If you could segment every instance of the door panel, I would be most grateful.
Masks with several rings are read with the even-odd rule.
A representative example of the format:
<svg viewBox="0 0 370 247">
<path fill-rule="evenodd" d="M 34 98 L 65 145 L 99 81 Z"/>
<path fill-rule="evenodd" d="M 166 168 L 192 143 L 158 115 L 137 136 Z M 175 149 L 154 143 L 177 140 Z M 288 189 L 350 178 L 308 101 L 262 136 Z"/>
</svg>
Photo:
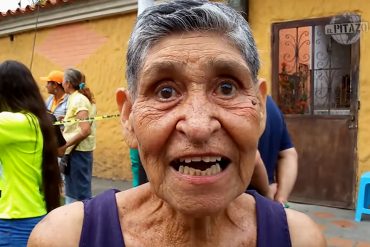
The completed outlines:
<svg viewBox="0 0 370 247">
<path fill-rule="evenodd" d="M 320 205 L 348 208 L 353 208 L 354 177 L 355 171 L 353 149 L 355 145 L 355 129 L 348 129 L 349 123 L 346 118 L 341 119 L 302 117 L 288 117 L 286 119 L 288 128 L 294 144 L 299 154 L 299 164 L 297 181 L 293 192 L 290 198 L 291 201 L 310 203 Z"/>
</svg>

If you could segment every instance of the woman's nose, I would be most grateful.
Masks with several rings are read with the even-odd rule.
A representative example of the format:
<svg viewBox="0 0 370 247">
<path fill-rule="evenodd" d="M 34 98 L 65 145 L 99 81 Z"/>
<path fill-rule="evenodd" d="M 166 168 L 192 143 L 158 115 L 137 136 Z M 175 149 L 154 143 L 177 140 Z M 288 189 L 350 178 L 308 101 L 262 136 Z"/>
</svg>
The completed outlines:
<svg viewBox="0 0 370 247">
<path fill-rule="evenodd" d="M 195 97 L 189 102 L 184 104 L 183 107 L 182 117 L 176 125 L 176 130 L 185 135 L 190 142 L 194 144 L 202 144 L 207 142 L 215 132 L 216 132 L 222 127 L 217 117 L 216 112 L 215 106 L 210 102 L 204 99 L 200 99 L 199 97 Z"/>
</svg>

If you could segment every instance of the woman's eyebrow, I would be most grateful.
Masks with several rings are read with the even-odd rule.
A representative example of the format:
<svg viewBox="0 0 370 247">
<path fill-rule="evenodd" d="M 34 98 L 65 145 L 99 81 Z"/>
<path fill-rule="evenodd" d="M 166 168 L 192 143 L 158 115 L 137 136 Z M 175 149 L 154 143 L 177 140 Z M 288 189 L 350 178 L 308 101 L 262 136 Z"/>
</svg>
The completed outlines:
<svg viewBox="0 0 370 247">
<path fill-rule="evenodd" d="M 209 72 L 237 74 L 247 77 L 251 77 L 250 68 L 244 63 L 230 59 L 218 58 L 213 58 L 205 61 L 204 69 L 208 70 Z M 143 68 L 142 73 L 142 78 L 146 78 L 151 77 L 165 73 L 170 73 L 175 71 L 179 72 L 184 71 L 185 67 L 186 67 L 187 63 L 183 61 L 173 60 L 169 60 L 163 61 L 154 61 L 149 63 Z"/>
<path fill-rule="evenodd" d="M 243 74 L 247 76 L 251 76 L 251 73 L 249 68 L 247 65 L 234 60 L 225 59 L 219 58 L 215 58 L 210 60 L 207 62 L 207 68 L 216 71 L 222 71 L 220 72 L 226 71 L 230 73 Z"/>
<path fill-rule="evenodd" d="M 143 69 L 142 74 L 143 77 L 149 76 L 152 76 L 158 73 L 160 73 L 164 71 L 172 71 L 181 70 L 184 68 L 185 64 L 184 62 L 172 61 L 157 61 L 149 63 L 147 66 L 146 65 Z"/>
</svg>

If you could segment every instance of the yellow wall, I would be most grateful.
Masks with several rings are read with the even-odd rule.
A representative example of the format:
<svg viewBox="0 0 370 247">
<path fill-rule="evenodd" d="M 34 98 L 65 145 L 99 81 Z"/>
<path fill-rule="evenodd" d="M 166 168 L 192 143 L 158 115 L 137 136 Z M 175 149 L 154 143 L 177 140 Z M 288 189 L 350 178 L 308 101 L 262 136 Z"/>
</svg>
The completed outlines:
<svg viewBox="0 0 370 247">
<path fill-rule="evenodd" d="M 129 14 L 91 21 L 81 22 L 85 26 L 107 38 L 106 42 L 80 63 L 75 66 L 86 74 L 88 86 L 93 90 L 97 101 L 98 114 L 111 114 L 117 112 L 114 93 L 117 87 L 127 85 L 124 78 L 125 64 L 125 54 L 129 35 L 136 17 L 136 12 Z M 356 12 L 361 15 L 363 21 L 370 21 L 370 2 L 359 0 L 330 0 L 326 1 L 318 0 L 303 0 L 299 1 L 291 0 L 268 0 L 264 1 L 250 0 L 249 21 L 256 39 L 262 62 L 261 77 L 271 80 L 271 24 L 277 22 L 331 16 L 346 12 Z M 117 179 L 127 179 L 131 177 L 128 153 L 128 148 L 124 143 L 118 118 L 97 122 L 97 146 L 94 156 L 94 176 Z M 361 109 L 359 113 L 358 148 L 359 174 L 366 170 L 370 170 L 370 115 L 365 113 L 370 112 L 370 54 L 370 31 L 361 34 L 360 74 L 359 97 L 361 101 Z M 14 41 L 10 41 L 9 37 L 0 37 L 0 61 L 7 59 L 16 59 L 30 66 L 34 36 L 34 31 L 14 35 Z M 47 74 L 52 69 L 65 69 L 36 51 L 34 55 L 32 71 L 36 79 Z M 38 30 L 36 38 L 36 47 L 44 41 L 53 28 Z M 45 99 L 47 95 L 44 84 L 39 84 Z"/>
<path fill-rule="evenodd" d="M 271 81 L 271 23 L 279 22 L 332 16 L 347 12 L 355 12 L 361 15 L 362 21 L 370 22 L 370 1 L 356 0 L 329 0 L 325 1 L 319 0 L 303 0 L 299 1 L 291 0 L 267 0 L 263 1 L 255 0 L 250 0 L 249 13 L 249 21 L 255 37 L 262 61 L 262 69 L 259 75 Z M 358 175 L 365 171 L 370 171 L 370 90 L 370 49 L 370 30 L 361 34 L 360 45 L 361 45 L 360 58 L 359 98 L 361 102 L 361 108 L 359 112 L 358 135 Z"/>
<path fill-rule="evenodd" d="M 91 53 L 87 58 L 83 60 L 75 66 L 86 74 L 87 84 L 94 92 L 97 104 L 98 115 L 105 114 L 113 114 L 118 113 L 117 107 L 115 101 L 115 90 L 119 87 L 126 86 L 125 76 L 125 55 L 127 47 L 128 39 L 136 17 L 136 12 L 130 14 L 80 23 L 82 27 L 91 30 L 104 38 L 104 43 Z M 131 174 L 128 152 L 128 148 L 124 142 L 120 125 L 119 118 L 97 122 L 97 147 L 94 153 L 94 176 L 117 179 L 131 179 Z M 34 32 L 25 32 L 27 33 L 16 34 L 12 43 L 8 37 L 0 37 L 0 61 L 7 59 L 19 60 L 29 66 L 31 58 L 34 36 Z M 51 70 L 55 69 L 64 70 L 63 66 L 52 62 L 52 60 L 39 53 L 36 48 L 33 60 L 32 72 L 39 85 L 45 99 L 48 96 L 45 87 L 45 83 L 40 82 L 39 77 L 47 75 Z M 36 40 L 36 47 L 42 43 L 54 29 L 52 28 L 38 30 Z M 66 33 L 65 38 L 73 34 Z M 83 51 L 76 51 L 76 53 L 82 53 Z"/>
</svg>

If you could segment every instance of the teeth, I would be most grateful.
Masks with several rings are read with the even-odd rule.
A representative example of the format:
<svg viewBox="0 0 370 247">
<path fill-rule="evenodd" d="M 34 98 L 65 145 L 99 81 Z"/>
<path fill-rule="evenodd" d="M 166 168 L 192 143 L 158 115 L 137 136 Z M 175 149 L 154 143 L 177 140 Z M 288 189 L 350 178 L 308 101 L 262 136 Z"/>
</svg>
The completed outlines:
<svg viewBox="0 0 370 247">
<path fill-rule="evenodd" d="M 202 158 L 200 157 L 194 157 L 190 159 L 195 162 L 200 162 Z"/>
<path fill-rule="evenodd" d="M 202 157 L 202 161 L 206 162 L 210 162 L 210 157 L 208 156 L 204 156 L 206 157 Z"/>
<path fill-rule="evenodd" d="M 211 163 L 212 162 L 216 162 L 217 158 L 218 157 L 209 157 Z"/>
<path fill-rule="evenodd" d="M 193 169 L 195 170 L 195 174 L 196 176 L 200 176 L 202 171 L 198 169 Z"/>
<path fill-rule="evenodd" d="M 179 172 L 186 175 L 195 176 L 209 176 L 217 174 L 221 172 L 222 170 L 219 164 L 221 160 L 221 156 L 198 156 L 196 157 L 191 157 L 181 158 L 178 160 L 182 163 L 186 163 L 185 164 L 179 166 L 178 172 Z M 188 164 L 192 162 L 199 162 L 201 161 L 207 163 L 211 162 L 214 163 L 212 166 L 205 170 L 195 169 L 189 166 L 185 165 L 186 164 Z"/>
<path fill-rule="evenodd" d="M 199 161 L 208 162 L 212 162 L 221 161 L 221 157 L 219 156 L 205 156 L 201 157 L 196 157 L 180 158 L 179 161 L 182 162 L 188 163 L 193 162 L 201 162 Z"/>
<path fill-rule="evenodd" d="M 212 173 L 215 174 L 213 173 L 218 173 L 216 165 L 214 165 L 210 168 L 212 168 Z"/>
<path fill-rule="evenodd" d="M 216 165 L 216 171 L 217 173 L 221 172 L 221 168 L 219 164 L 217 162 Z"/>
<path fill-rule="evenodd" d="M 212 169 L 210 168 L 209 167 L 206 171 L 206 175 L 211 175 L 212 173 Z"/>
<path fill-rule="evenodd" d="M 189 173 L 189 175 L 194 176 L 195 174 L 195 169 L 194 168 L 190 168 Z"/>
<path fill-rule="evenodd" d="M 213 165 L 209 168 L 203 171 L 199 169 L 195 169 L 191 167 L 185 166 L 180 165 L 178 172 L 179 172 L 185 175 L 196 176 L 208 176 L 215 175 L 221 172 L 222 171 L 220 166 L 217 162 L 215 165 Z"/>
</svg>

